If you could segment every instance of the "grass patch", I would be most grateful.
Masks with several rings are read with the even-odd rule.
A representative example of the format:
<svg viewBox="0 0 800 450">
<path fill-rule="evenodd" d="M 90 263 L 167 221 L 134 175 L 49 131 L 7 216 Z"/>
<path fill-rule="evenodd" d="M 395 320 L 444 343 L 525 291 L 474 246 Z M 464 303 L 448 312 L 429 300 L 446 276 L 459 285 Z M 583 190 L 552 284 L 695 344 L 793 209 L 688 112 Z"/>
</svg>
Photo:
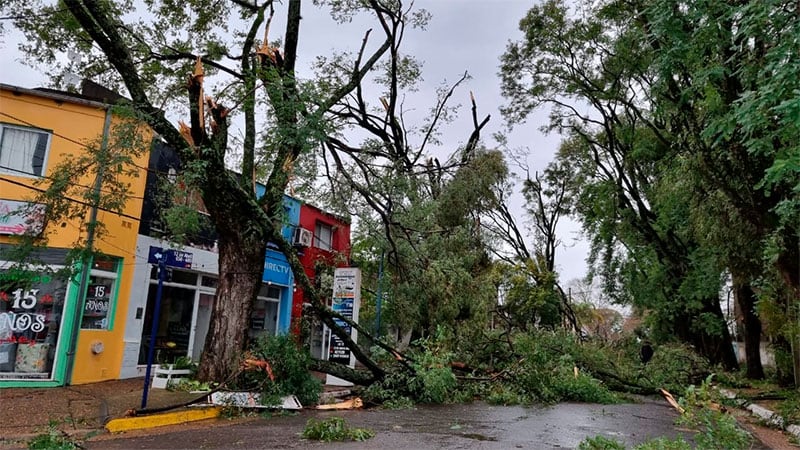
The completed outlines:
<svg viewBox="0 0 800 450">
<path fill-rule="evenodd" d="M 53 422 L 50 422 L 47 432 L 37 435 L 27 442 L 27 448 L 30 450 L 73 450 L 83 448 L 79 444 L 74 441 L 65 433 L 57 428 L 57 423 Z"/>
</svg>

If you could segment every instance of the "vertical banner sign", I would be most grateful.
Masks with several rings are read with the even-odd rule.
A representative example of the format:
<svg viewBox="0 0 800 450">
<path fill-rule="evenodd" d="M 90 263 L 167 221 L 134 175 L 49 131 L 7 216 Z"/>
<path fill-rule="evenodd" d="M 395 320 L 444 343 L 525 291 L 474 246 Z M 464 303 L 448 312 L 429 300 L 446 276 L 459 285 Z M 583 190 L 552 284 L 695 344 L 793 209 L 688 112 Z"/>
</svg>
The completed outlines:
<svg viewBox="0 0 800 450">
<path fill-rule="evenodd" d="M 332 306 L 333 311 L 355 322 L 358 320 L 358 310 L 360 303 L 360 296 L 361 278 L 360 269 L 354 268 L 339 268 L 334 271 Z M 345 345 L 344 341 L 332 333 L 330 339 L 328 358 L 329 361 L 345 364 L 354 367 L 355 362 L 350 351 Z M 348 332 L 353 340 L 357 340 L 357 331 L 341 319 L 334 319 L 337 324 Z"/>
</svg>

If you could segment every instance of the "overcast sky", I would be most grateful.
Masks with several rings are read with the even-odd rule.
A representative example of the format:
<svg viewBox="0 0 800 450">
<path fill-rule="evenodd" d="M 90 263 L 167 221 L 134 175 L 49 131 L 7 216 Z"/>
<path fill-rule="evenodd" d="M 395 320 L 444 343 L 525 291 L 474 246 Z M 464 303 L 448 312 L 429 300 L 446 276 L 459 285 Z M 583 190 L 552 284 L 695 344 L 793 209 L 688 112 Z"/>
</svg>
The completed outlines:
<svg viewBox="0 0 800 450">
<path fill-rule="evenodd" d="M 417 0 L 414 5 L 428 10 L 433 15 L 427 30 L 409 30 L 406 34 L 403 47 L 405 52 L 412 54 L 423 63 L 423 81 L 414 103 L 421 103 L 420 112 L 426 112 L 432 104 L 423 102 L 427 99 L 433 100 L 435 89 L 445 81 L 454 82 L 466 71 L 473 77 L 464 88 L 457 92 L 456 102 L 466 106 L 469 101 L 469 90 L 473 91 L 476 97 L 480 117 L 490 113 L 492 118 L 482 134 L 490 147 L 493 143 L 490 135 L 505 128 L 498 108 L 505 102 L 500 95 L 498 72 L 499 58 L 509 41 L 519 39 L 518 22 L 535 2 L 531 0 Z M 332 49 L 357 48 L 365 29 L 364 22 L 356 21 L 348 25 L 335 25 L 308 2 L 304 5 L 299 56 L 301 65 Z M 546 112 L 542 111 L 531 118 L 526 125 L 517 127 L 509 136 L 510 147 L 527 149 L 530 171 L 541 171 L 552 158 L 560 138 L 554 135 L 545 136 L 538 130 L 546 119 Z M 46 84 L 45 77 L 21 63 L 21 56 L 16 49 L 20 36 L 10 32 L 0 38 L 0 83 L 32 88 Z M 557 266 L 563 283 L 584 275 L 587 244 L 578 238 L 579 225 L 563 220 L 560 229 L 563 244 L 557 252 Z M 456 121 L 444 134 L 446 146 L 455 148 L 467 139 L 471 130 L 471 117 L 465 108 Z M 279 23 L 275 23 L 273 30 L 280 30 Z M 523 208 L 519 199 L 519 209 Z"/>
</svg>

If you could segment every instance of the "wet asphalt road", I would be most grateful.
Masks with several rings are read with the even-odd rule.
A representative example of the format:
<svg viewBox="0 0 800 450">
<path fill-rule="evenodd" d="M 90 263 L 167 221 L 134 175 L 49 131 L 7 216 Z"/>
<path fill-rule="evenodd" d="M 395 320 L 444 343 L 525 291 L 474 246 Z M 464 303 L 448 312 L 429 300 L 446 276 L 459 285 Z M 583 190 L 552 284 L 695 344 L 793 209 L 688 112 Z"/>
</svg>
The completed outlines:
<svg viewBox="0 0 800 450">
<path fill-rule="evenodd" d="M 503 407 L 476 403 L 464 405 L 426 406 L 402 410 L 305 411 L 298 415 L 244 420 L 207 422 L 117 436 L 102 436 L 84 444 L 87 449 L 277 449 L 290 448 L 393 449 L 575 449 L 583 439 L 600 435 L 616 439 L 629 447 L 659 436 L 675 437 L 681 435 L 691 441 L 691 434 L 677 429 L 673 424 L 678 414 L 661 399 L 644 399 L 639 403 L 608 405 L 565 403 L 547 407 Z M 368 428 L 376 433 L 375 437 L 363 442 L 324 443 L 302 439 L 300 435 L 308 419 L 312 417 L 320 419 L 333 416 L 343 417 L 351 427 Z M 756 443 L 754 449 L 769 448 Z"/>
</svg>

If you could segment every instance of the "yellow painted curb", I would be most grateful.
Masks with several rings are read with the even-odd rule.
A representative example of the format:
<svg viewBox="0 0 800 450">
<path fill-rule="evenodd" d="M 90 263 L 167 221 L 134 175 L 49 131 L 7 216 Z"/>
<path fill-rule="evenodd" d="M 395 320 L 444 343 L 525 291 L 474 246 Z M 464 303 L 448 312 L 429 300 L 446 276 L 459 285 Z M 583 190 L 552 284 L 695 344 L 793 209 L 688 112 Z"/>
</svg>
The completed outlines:
<svg viewBox="0 0 800 450">
<path fill-rule="evenodd" d="M 180 424 L 188 422 L 215 418 L 220 415 L 221 407 L 210 407 L 208 408 L 201 408 L 169 413 L 149 415 L 145 416 L 114 419 L 108 422 L 105 427 L 108 431 L 114 433 L 140 429 L 144 429 L 170 425 Z"/>
</svg>

